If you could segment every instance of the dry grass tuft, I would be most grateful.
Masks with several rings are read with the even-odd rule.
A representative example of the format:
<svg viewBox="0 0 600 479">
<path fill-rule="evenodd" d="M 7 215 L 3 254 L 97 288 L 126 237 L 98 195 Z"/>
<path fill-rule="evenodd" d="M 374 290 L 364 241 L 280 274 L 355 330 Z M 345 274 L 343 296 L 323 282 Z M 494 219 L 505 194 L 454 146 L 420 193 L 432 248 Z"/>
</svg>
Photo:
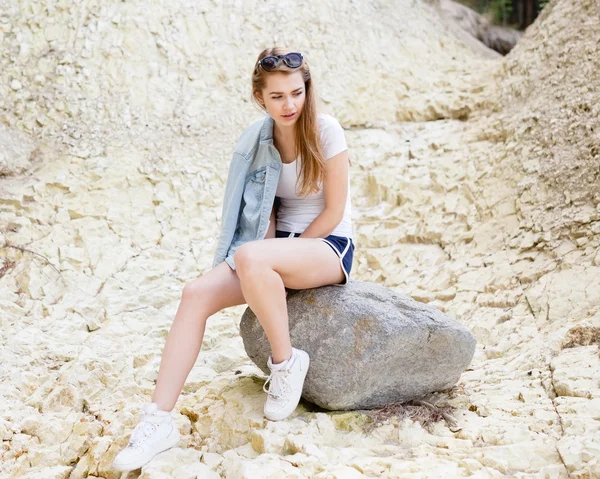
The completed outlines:
<svg viewBox="0 0 600 479">
<path fill-rule="evenodd" d="M 455 409 L 451 406 L 438 406 L 424 400 L 415 400 L 402 403 L 392 403 L 377 409 L 360 411 L 373 420 L 364 427 L 365 433 L 369 433 L 375 428 L 391 418 L 396 417 L 401 421 L 406 418 L 419 422 L 424 428 L 430 432 L 434 424 L 442 420 L 446 421 L 451 431 L 456 432 L 461 429 L 458 425 L 457 421 L 452 414 Z"/>
<path fill-rule="evenodd" d="M 2 278 L 8 271 L 12 269 L 16 266 L 16 262 L 13 261 L 9 259 L 6 259 L 0 267 L 0 278 Z"/>
<path fill-rule="evenodd" d="M 587 346 L 593 343 L 600 343 L 600 327 L 576 325 L 576 326 L 570 329 L 565 336 L 562 349 L 580 346 Z"/>
</svg>

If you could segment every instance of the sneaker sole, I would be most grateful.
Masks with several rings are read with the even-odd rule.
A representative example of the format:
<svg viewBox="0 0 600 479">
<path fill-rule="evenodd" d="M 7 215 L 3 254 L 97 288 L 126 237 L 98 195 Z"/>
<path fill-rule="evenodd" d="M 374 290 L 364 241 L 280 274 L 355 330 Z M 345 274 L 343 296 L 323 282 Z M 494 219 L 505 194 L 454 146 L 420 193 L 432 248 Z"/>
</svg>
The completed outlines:
<svg viewBox="0 0 600 479">
<path fill-rule="evenodd" d="M 165 440 L 167 445 L 163 445 L 163 448 L 159 450 L 151 457 L 147 459 L 139 459 L 126 464 L 113 464 L 113 469 L 117 471 L 122 472 L 130 471 L 138 469 L 142 467 L 151 461 L 157 455 L 165 451 L 174 447 L 178 443 L 180 439 L 180 435 L 176 433 L 171 440 L 169 435 Z M 173 426 L 173 431 L 175 431 L 175 426 Z"/>
</svg>

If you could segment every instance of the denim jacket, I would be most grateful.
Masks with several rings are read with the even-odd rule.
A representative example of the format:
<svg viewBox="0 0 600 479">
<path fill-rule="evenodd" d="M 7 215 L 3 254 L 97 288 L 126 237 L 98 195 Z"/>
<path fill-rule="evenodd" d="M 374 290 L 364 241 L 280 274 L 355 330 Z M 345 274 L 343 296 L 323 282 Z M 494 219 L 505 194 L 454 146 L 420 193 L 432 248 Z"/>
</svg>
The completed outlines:
<svg viewBox="0 0 600 479">
<path fill-rule="evenodd" d="M 213 268 L 225 260 L 235 270 L 233 256 L 237 248 L 247 242 L 265 238 L 267 232 L 282 164 L 280 155 L 273 143 L 273 133 L 274 119 L 267 114 L 265 118 L 257 121 L 245 129 L 236 145 L 230 165 L 226 184 L 222 209 L 221 230 L 213 263 Z"/>
</svg>

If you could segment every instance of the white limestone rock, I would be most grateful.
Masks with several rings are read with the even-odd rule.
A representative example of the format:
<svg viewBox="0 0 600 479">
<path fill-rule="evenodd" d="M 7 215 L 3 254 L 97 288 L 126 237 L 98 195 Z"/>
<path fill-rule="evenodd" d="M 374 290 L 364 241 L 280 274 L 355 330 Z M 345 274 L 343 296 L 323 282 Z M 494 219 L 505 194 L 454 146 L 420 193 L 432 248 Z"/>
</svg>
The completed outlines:
<svg viewBox="0 0 600 479">
<path fill-rule="evenodd" d="M 0 176 L 19 175 L 26 171 L 30 166 L 33 153 L 35 149 L 35 142 L 29 136 L 18 130 L 13 128 L 8 128 L 0 123 Z M 21 89 L 21 85 L 17 80 L 13 80 L 11 87 L 15 90 Z"/>
</svg>

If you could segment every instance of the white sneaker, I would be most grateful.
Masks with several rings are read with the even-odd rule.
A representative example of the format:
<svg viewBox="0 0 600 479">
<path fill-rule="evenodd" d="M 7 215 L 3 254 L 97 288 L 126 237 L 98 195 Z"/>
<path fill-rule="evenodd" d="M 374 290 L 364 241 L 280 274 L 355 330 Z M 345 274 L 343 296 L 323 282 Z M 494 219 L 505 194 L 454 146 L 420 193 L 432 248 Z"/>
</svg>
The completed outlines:
<svg viewBox="0 0 600 479">
<path fill-rule="evenodd" d="M 264 385 L 263 390 L 268 393 L 264 408 L 264 413 L 267 419 L 274 421 L 285 419 L 294 411 L 300 400 L 302 393 L 304 381 L 308 370 L 310 361 L 309 356 L 305 351 L 293 348 L 293 352 L 291 358 L 281 363 L 277 364 L 272 364 L 272 356 L 269 356 L 267 363 L 271 373 Z M 269 390 L 265 388 L 270 381 Z"/>
<path fill-rule="evenodd" d="M 127 446 L 115 458 L 112 467 L 118 471 L 129 471 L 137 469 L 148 463 L 155 455 L 176 445 L 180 438 L 180 434 L 174 422 L 170 412 L 159 410 L 157 404 L 152 403 L 143 405 L 143 413 L 139 422 L 135 427 L 132 433 Z"/>
</svg>

